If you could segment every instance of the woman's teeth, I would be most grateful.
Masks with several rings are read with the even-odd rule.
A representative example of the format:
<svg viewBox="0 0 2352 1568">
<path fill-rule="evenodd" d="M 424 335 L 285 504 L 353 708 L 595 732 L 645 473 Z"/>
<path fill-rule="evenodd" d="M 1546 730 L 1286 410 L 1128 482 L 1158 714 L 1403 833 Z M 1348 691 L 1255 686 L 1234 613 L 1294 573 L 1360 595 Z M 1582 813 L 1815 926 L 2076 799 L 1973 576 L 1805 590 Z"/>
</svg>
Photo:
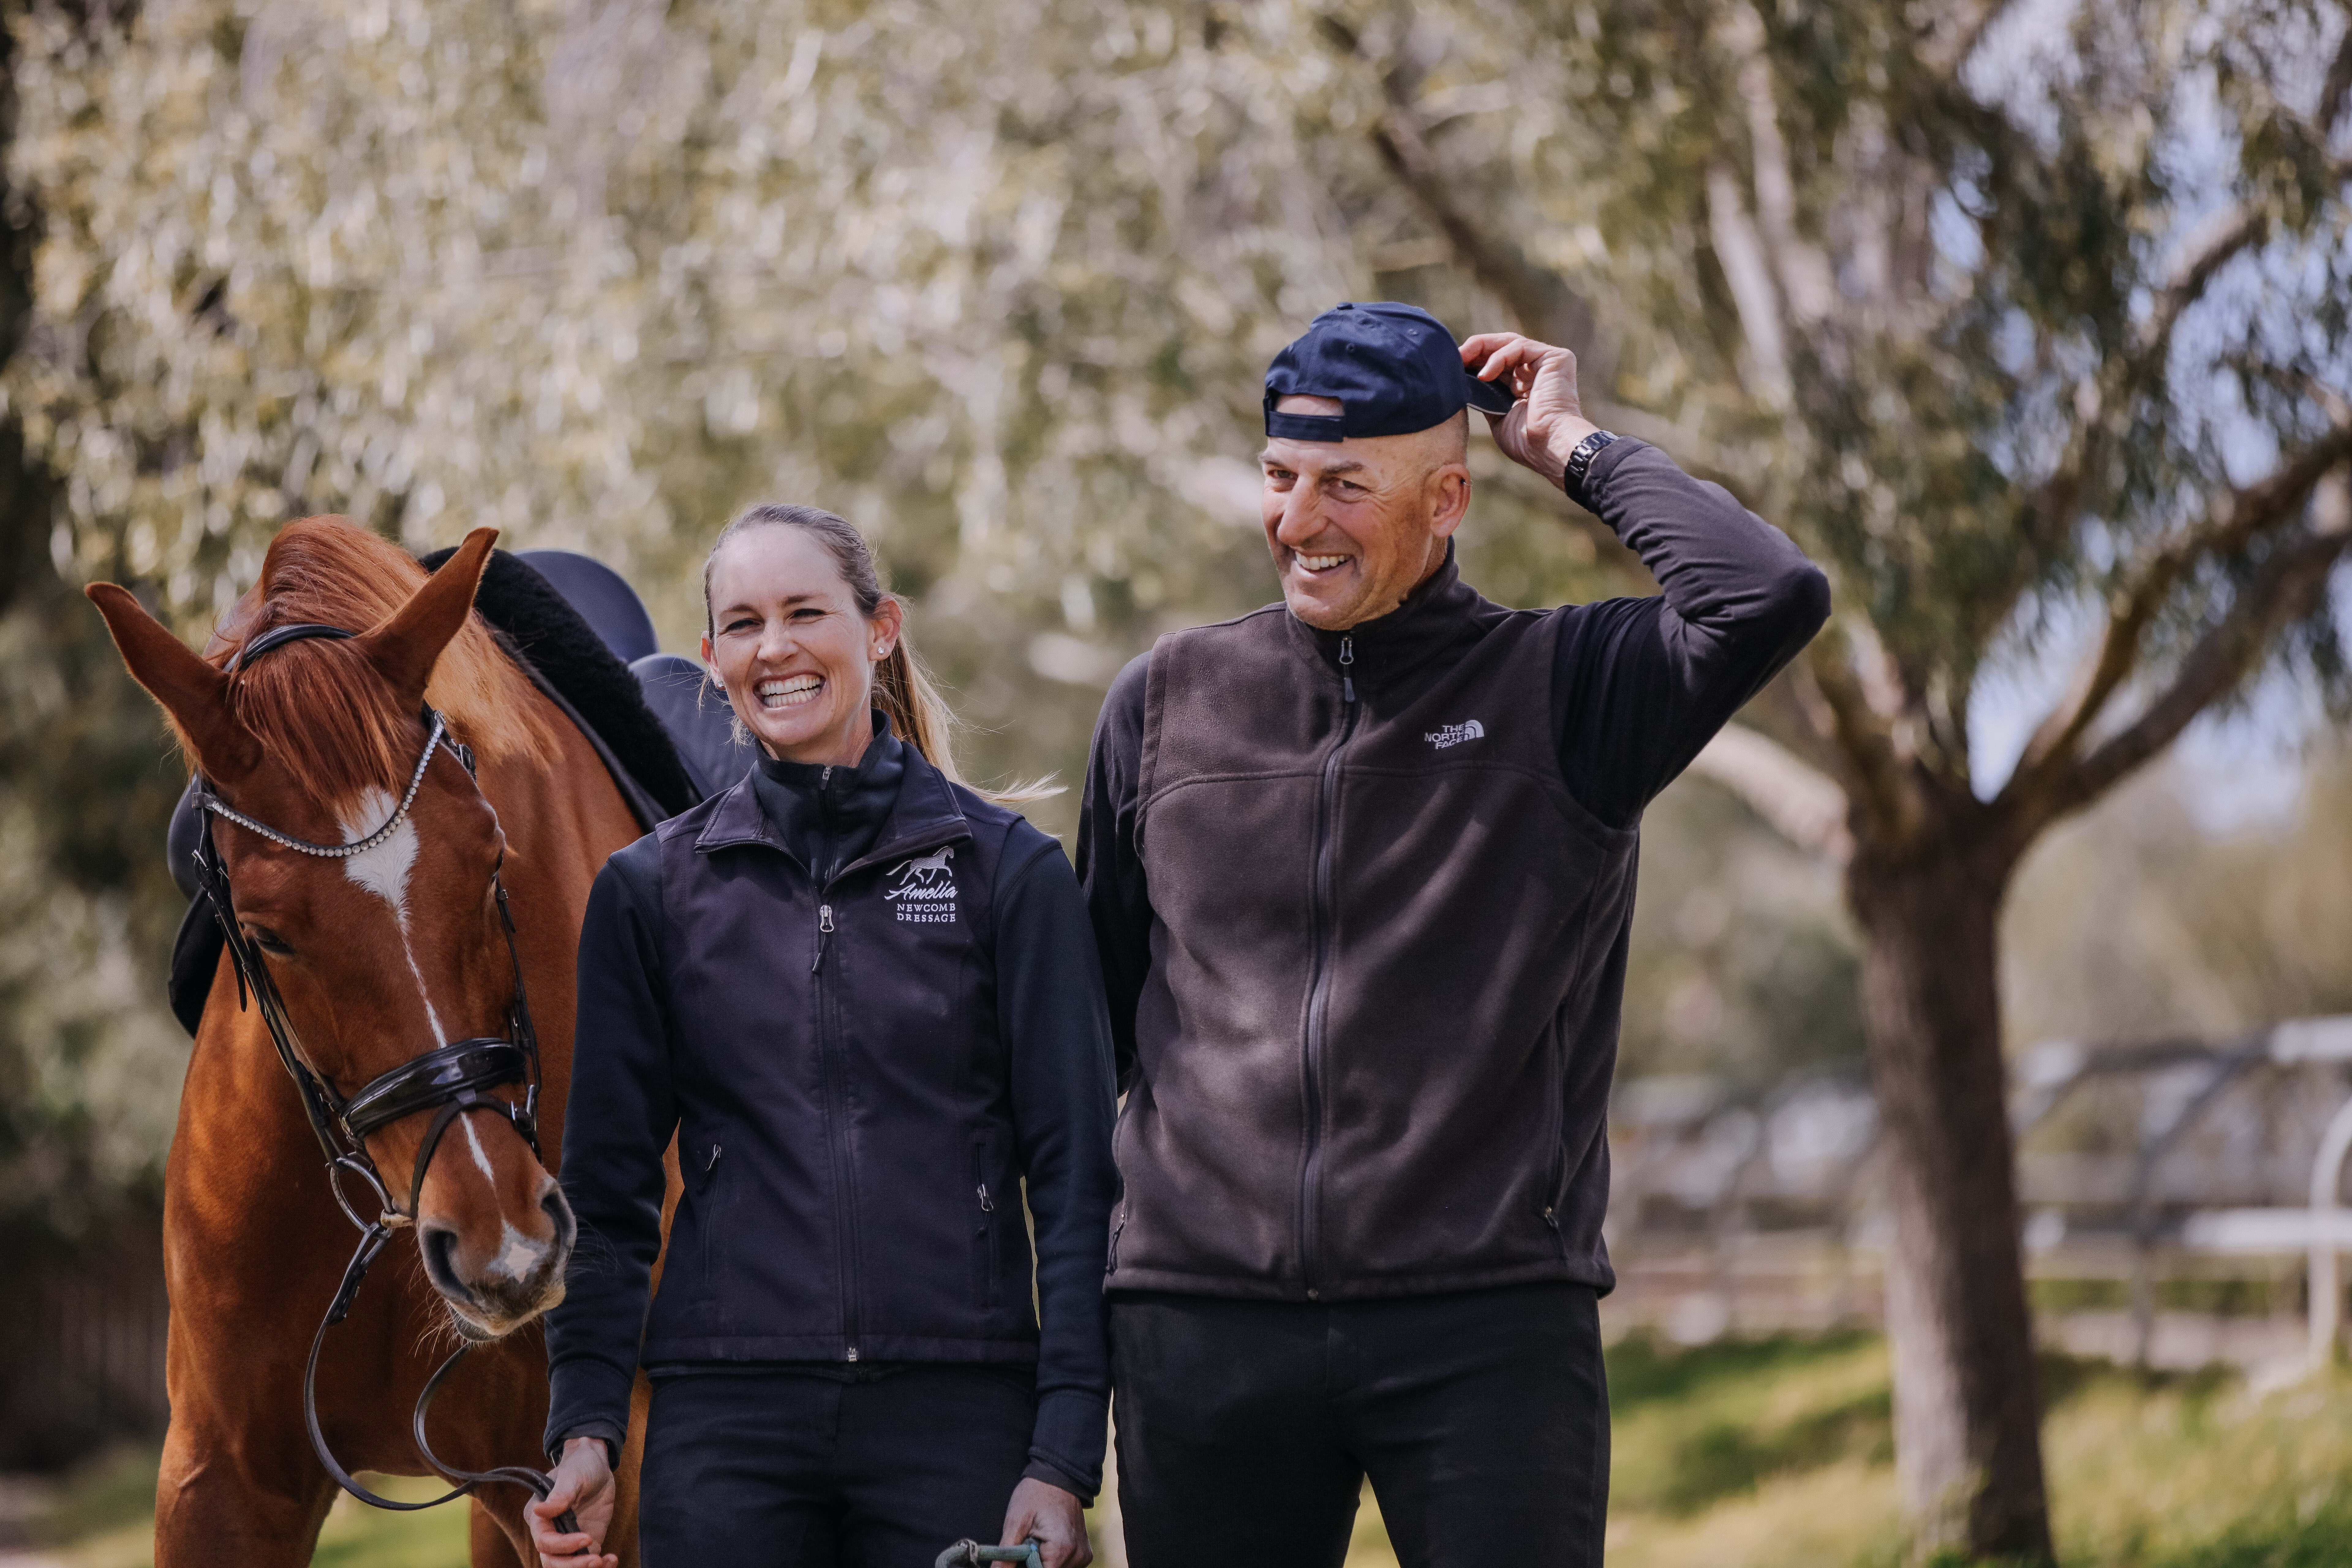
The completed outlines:
<svg viewBox="0 0 2352 1568">
<path fill-rule="evenodd" d="M 1302 568 L 1310 572 L 1322 572 L 1344 563 L 1349 558 L 1342 554 L 1318 555 L 1299 554 L 1295 558 Z"/>
<path fill-rule="evenodd" d="M 814 700 L 823 686 L 822 677 L 805 675 L 788 679 L 761 681 L 755 688 L 755 693 L 763 707 L 773 709 L 801 705 Z"/>
</svg>

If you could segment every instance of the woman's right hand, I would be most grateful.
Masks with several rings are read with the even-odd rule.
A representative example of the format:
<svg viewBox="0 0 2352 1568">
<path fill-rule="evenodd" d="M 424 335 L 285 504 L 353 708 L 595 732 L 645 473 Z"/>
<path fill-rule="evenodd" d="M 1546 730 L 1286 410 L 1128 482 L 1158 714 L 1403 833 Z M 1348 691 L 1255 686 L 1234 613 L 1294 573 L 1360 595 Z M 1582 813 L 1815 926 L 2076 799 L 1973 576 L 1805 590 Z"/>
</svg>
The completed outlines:
<svg viewBox="0 0 2352 1568">
<path fill-rule="evenodd" d="M 577 1436 L 566 1440 L 562 1458 L 551 1476 L 553 1486 L 547 1499 L 528 1503 L 526 1517 L 541 1568 L 618 1568 L 618 1556 L 601 1550 L 614 1510 L 615 1490 L 605 1444 L 600 1438 Z M 580 1530 L 574 1533 L 557 1532 L 553 1521 L 568 1509 L 573 1511 Z"/>
</svg>

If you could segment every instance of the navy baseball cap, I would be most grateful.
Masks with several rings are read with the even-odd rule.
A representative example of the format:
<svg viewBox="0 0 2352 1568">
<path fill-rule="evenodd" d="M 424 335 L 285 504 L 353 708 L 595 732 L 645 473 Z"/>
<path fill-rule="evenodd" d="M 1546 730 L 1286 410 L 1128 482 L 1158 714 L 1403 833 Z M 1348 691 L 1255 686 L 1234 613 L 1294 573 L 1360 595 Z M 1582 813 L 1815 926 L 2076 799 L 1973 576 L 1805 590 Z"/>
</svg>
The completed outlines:
<svg viewBox="0 0 2352 1568">
<path fill-rule="evenodd" d="M 1318 314 L 1306 333 L 1282 350 L 1269 366 L 1265 382 L 1265 430 L 1269 437 L 1335 442 L 1352 437 L 1411 434 L 1442 424 L 1465 406 L 1500 415 L 1516 401 L 1506 382 L 1482 382 L 1462 362 L 1456 342 L 1440 321 L 1418 307 L 1392 302 L 1348 302 Z M 1335 398 L 1343 407 L 1339 416 L 1276 413 L 1278 400 L 1294 395 Z"/>
</svg>

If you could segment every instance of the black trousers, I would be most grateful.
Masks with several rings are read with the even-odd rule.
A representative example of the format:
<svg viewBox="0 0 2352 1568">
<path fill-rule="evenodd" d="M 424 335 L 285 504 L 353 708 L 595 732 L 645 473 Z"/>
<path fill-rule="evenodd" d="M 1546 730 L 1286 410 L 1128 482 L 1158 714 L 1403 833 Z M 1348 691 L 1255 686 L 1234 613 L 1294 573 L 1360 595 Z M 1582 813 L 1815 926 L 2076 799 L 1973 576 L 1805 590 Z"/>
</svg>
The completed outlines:
<svg viewBox="0 0 2352 1568">
<path fill-rule="evenodd" d="M 1598 1568 L 1601 1562 L 1609 1457 L 1608 1406 L 1594 1289 L 1546 1284 L 1443 1296 L 1326 1305 L 1252 1302 L 1143 1293 L 1113 1296 L 1111 1316 L 1119 1500 L 1132 1568 L 1337 1568 L 1344 1560 L 1362 1482 L 1368 1475 L 1402 1568 L 1509 1564 L 1511 1568 Z"/>
<path fill-rule="evenodd" d="M 946 1547 L 965 1537 L 993 1544 L 1002 1531 L 1008 1500 L 1025 1467 L 1034 1413 L 1034 1376 L 1027 1369 L 919 1364 L 845 1374 L 767 1370 L 656 1378 L 641 1478 L 640 1547 L 646 1568 L 928 1568 Z"/>
</svg>

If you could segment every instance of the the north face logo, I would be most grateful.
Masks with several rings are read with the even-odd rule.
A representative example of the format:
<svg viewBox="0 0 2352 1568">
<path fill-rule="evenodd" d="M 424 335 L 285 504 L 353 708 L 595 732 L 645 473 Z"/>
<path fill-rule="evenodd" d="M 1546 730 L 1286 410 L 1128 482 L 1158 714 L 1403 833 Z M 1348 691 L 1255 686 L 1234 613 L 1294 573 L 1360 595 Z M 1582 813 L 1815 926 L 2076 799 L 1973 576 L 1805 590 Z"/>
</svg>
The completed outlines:
<svg viewBox="0 0 2352 1568">
<path fill-rule="evenodd" d="M 1479 721 L 1473 719 L 1461 723 L 1444 726 L 1437 731 L 1426 733 L 1423 739 L 1436 749 L 1444 749 L 1470 741 L 1483 739 L 1486 731 Z"/>
<path fill-rule="evenodd" d="M 948 923 L 956 918 L 958 891 L 950 865 L 955 850 L 950 846 L 904 862 L 891 873 L 896 880 L 885 890 L 885 900 L 894 903 L 897 921 L 906 923 Z"/>
</svg>

